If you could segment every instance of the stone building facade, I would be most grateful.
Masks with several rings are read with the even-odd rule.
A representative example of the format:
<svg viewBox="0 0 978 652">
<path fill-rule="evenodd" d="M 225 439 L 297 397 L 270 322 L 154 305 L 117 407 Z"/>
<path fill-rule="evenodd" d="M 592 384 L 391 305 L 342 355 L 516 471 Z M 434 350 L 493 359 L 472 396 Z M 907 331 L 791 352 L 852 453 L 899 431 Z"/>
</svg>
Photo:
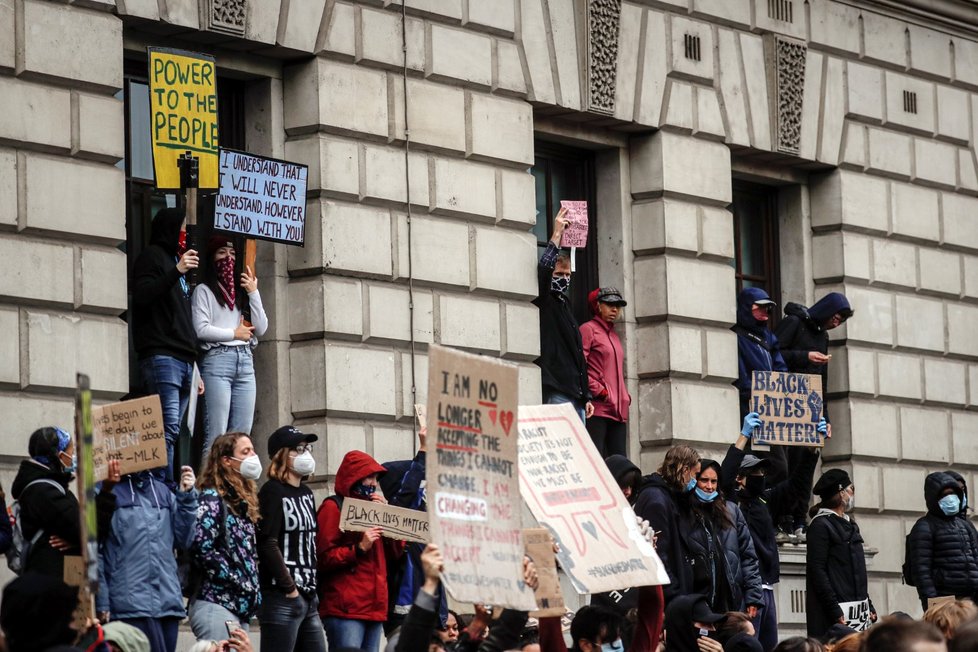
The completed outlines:
<svg viewBox="0 0 978 652">
<path fill-rule="evenodd" d="M 920 612 L 913 591 L 899 583 L 903 536 L 923 508 L 922 485 L 926 472 L 951 466 L 978 482 L 978 274 L 978 8 L 963 0 L 407 0 L 211 0 L 0 0 L 0 331 L 0 407 L 5 486 L 32 430 L 48 423 L 71 424 L 75 371 L 90 373 L 98 400 L 114 400 L 132 388 L 127 328 L 127 265 L 150 211 L 165 200 L 139 184 L 137 166 L 146 157 L 139 92 L 147 45 L 211 52 L 230 90 L 238 148 L 310 165 L 306 247 L 259 244 L 258 275 L 272 326 L 257 350 L 259 393 L 257 434 L 288 422 L 325 436 L 316 451 L 320 469 L 332 474 L 346 450 L 359 447 L 382 459 L 408 458 L 416 448 L 411 404 L 425 401 L 427 344 L 434 342 L 505 358 L 520 365 L 522 402 L 539 400 L 535 262 L 553 199 L 563 198 L 558 169 L 577 160 L 592 204 L 592 239 L 584 265 L 592 282 L 620 287 L 629 303 L 622 329 L 633 404 L 628 438 L 635 458 L 650 471 L 673 442 L 692 442 L 705 453 L 720 454 L 737 432 L 735 297 L 739 282 L 769 283 L 778 300 L 809 304 L 829 290 L 844 291 L 857 315 L 833 334 L 830 395 L 835 434 L 825 458 L 852 471 L 867 544 L 878 548 L 870 590 L 879 610 Z M 798 578 L 782 585 L 782 620 L 798 623 L 804 603 Z"/>
</svg>

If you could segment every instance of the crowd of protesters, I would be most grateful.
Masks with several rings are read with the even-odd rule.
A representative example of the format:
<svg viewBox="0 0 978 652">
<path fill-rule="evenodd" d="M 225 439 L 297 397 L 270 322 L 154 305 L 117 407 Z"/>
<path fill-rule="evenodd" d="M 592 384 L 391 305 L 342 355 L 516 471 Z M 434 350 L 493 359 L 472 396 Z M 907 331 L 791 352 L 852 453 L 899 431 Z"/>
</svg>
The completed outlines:
<svg viewBox="0 0 978 652">
<path fill-rule="evenodd" d="M 192 292 L 186 276 L 200 264 L 196 251 L 185 247 L 182 211 L 164 208 L 153 222 L 151 244 L 134 266 L 134 322 L 142 378 L 148 392 L 160 394 L 170 465 L 121 476 L 115 463 L 97 492 L 99 589 L 95 597 L 97 620 L 80 625 L 74 616 L 78 593 L 62 583 L 67 557 L 79 555 L 82 544 L 78 502 L 69 488 L 76 469 L 73 438 L 62 428 L 46 427 L 34 432 L 12 488 L 17 520 L 0 519 L 0 552 L 17 545 L 17 578 L 4 589 L 0 618 L 8 652 L 47 650 L 175 652 L 180 624 L 186 618 L 197 642 L 191 652 L 253 652 L 251 633 L 260 628 L 260 651 L 401 652 L 557 652 L 611 650 L 698 652 L 934 651 L 978 649 L 978 532 L 967 517 L 968 493 L 963 478 L 952 471 L 929 474 L 923 489 L 928 510 L 907 536 L 905 581 L 916 588 L 926 615 L 918 622 L 903 614 L 879 615 L 869 593 L 862 534 L 853 517 L 856 490 L 845 469 L 827 468 L 815 482 L 819 447 L 754 447 L 760 419 L 749 399 L 753 371 L 791 371 L 820 374 L 827 392 L 828 333 L 854 314 L 845 296 L 832 292 L 809 308 L 790 302 L 775 333 L 768 327 L 775 303 L 761 288 L 745 288 L 738 297 L 737 325 L 741 427 L 722 460 L 708 459 L 687 444 L 670 447 L 657 470 L 646 475 L 628 457 L 626 426 L 631 399 L 625 384 L 623 346 L 614 326 L 627 304 L 616 288 L 600 287 L 588 295 L 593 320 L 578 325 L 568 295 L 572 266 L 558 246 L 567 221 L 561 210 L 539 264 L 542 381 L 544 402 L 572 404 L 669 575 L 665 586 L 630 587 L 597 596 L 564 621 L 559 617 L 531 619 L 526 612 L 475 605 L 469 617 L 450 610 L 441 574 L 448 563 L 438 546 L 390 540 L 381 528 L 346 533 L 339 528 L 342 502 L 353 498 L 425 511 L 426 439 L 422 428 L 416 457 L 382 464 L 362 450 L 346 450 L 335 476 L 335 493 L 317 504 L 307 480 L 316 473 L 317 435 L 285 425 L 266 437 L 251 439 L 256 389 L 252 350 L 268 326 L 253 270 L 245 268 L 235 283 L 235 244 L 220 235 L 208 241 L 203 282 Z M 780 580 L 779 542 L 806 543 L 806 637 L 781 638 L 773 589 Z M 192 391 L 207 392 L 205 440 L 199 479 L 191 466 L 174 465 L 173 449 Z M 538 581 L 533 561 L 525 558 L 522 581 L 532 588 Z M 832 436 L 823 405 L 817 432 Z M 263 441 L 269 462 L 266 471 L 256 449 Z M 202 383 L 193 387 L 193 364 L 200 363 Z"/>
</svg>

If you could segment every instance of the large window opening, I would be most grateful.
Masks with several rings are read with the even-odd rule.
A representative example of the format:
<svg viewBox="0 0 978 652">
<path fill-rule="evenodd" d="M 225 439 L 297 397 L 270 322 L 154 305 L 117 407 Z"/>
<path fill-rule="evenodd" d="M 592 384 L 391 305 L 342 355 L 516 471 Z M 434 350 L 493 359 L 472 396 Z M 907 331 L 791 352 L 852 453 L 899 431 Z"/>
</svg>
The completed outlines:
<svg viewBox="0 0 978 652">
<path fill-rule="evenodd" d="M 758 287 L 764 289 L 776 302 L 781 303 L 781 279 L 779 254 L 778 203 L 778 188 L 735 180 L 733 186 L 733 200 L 731 205 L 734 221 L 735 263 L 738 292 L 746 287 Z M 772 314 L 772 323 L 779 321 L 780 310 Z"/>
<path fill-rule="evenodd" d="M 587 246 L 576 251 L 575 258 L 576 270 L 573 274 L 570 291 L 571 306 L 579 324 L 592 319 L 586 298 L 588 293 L 598 286 L 597 216 L 594 167 L 594 155 L 591 151 L 571 148 L 543 141 L 535 141 L 535 163 L 531 171 L 536 182 L 536 221 L 532 231 L 536 235 L 539 255 L 544 250 L 553 232 L 553 219 L 560 207 L 561 200 L 583 200 L 588 202 L 588 212 L 589 224 Z"/>
<path fill-rule="evenodd" d="M 130 279 L 135 261 L 149 242 L 152 218 L 161 208 L 181 206 L 182 199 L 177 193 L 157 191 L 155 187 L 151 141 L 149 91 L 146 59 L 133 58 L 125 60 L 122 96 L 125 104 L 125 159 L 118 164 L 125 170 L 127 200 L 125 252 L 127 256 L 127 272 Z M 245 150 L 245 137 L 244 103 L 247 82 L 223 76 L 219 69 L 217 83 L 220 143 L 222 147 Z M 213 230 L 213 194 L 200 193 L 198 203 L 198 248 L 204 265 L 204 247 Z M 131 319 L 129 323 L 129 362 L 130 394 L 138 396 L 144 394 L 131 332 Z M 130 312 L 132 307 L 131 291 L 128 298 Z M 235 238 L 240 251 L 240 240 Z M 238 256 L 239 264 L 243 256 Z"/>
</svg>

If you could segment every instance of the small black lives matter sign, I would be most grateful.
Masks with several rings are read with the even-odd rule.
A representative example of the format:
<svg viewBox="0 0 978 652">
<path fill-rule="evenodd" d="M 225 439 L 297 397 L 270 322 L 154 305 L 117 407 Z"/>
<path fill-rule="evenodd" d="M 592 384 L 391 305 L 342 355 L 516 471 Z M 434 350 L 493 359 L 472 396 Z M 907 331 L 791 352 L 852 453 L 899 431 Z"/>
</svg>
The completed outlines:
<svg viewBox="0 0 978 652">
<path fill-rule="evenodd" d="M 220 153 L 220 190 L 215 199 L 214 229 L 242 234 L 248 237 L 295 245 L 304 246 L 308 168 L 304 165 L 242 153 L 221 148 Z"/>
<path fill-rule="evenodd" d="M 816 427 L 823 415 L 822 383 L 819 375 L 769 371 L 755 371 L 752 378 L 751 395 L 751 411 L 758 413 L 762 421 L 753 438 L 754 444 L 769 445 L 823 446 L 824 442 Z"/>
<path fill-rule="evenodd" d="M 516 366 L 493 359 L 432 345 L 429 356 L 427 489 L 431 540 L 441 546 L 446 562 L 442 578 L 452 597 L 463 602 L 477 602 L 528 611 L 536 609 L 534 594 L 522 581 L 522 561 L 524 554 L 521 506 L 517 460 L 518 371 Z"/>
</svg>

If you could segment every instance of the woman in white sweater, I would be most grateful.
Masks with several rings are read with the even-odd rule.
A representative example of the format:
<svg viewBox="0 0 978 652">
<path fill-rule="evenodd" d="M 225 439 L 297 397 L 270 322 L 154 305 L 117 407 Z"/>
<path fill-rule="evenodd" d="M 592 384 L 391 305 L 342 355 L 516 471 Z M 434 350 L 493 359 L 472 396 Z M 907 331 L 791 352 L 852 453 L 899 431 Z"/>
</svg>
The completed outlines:
<svg viewBox="0 0 978 652">
<path fill-rule="evenodd" d="M 205 459 L 213 442 L 220 435 L 231 431 L 250 434 L 253 423 L 256 389 L 252 349 L 257 345 L 257 337 L 266 333 L 268 322 L 257 287 L 257 277 L 247 266 L 239 279 L 243 293 L 234 284 L 235 262 L 234 244 L 227 236 L 215 235 L 208 242 L 205 282 L 196 288 L 193 295 L 193 322 L 199 343 L 204 351 L 200 366 L 201 375 L 207 390 L 205 402 L 205 442 L 203 452 Z"/>
</svg>

